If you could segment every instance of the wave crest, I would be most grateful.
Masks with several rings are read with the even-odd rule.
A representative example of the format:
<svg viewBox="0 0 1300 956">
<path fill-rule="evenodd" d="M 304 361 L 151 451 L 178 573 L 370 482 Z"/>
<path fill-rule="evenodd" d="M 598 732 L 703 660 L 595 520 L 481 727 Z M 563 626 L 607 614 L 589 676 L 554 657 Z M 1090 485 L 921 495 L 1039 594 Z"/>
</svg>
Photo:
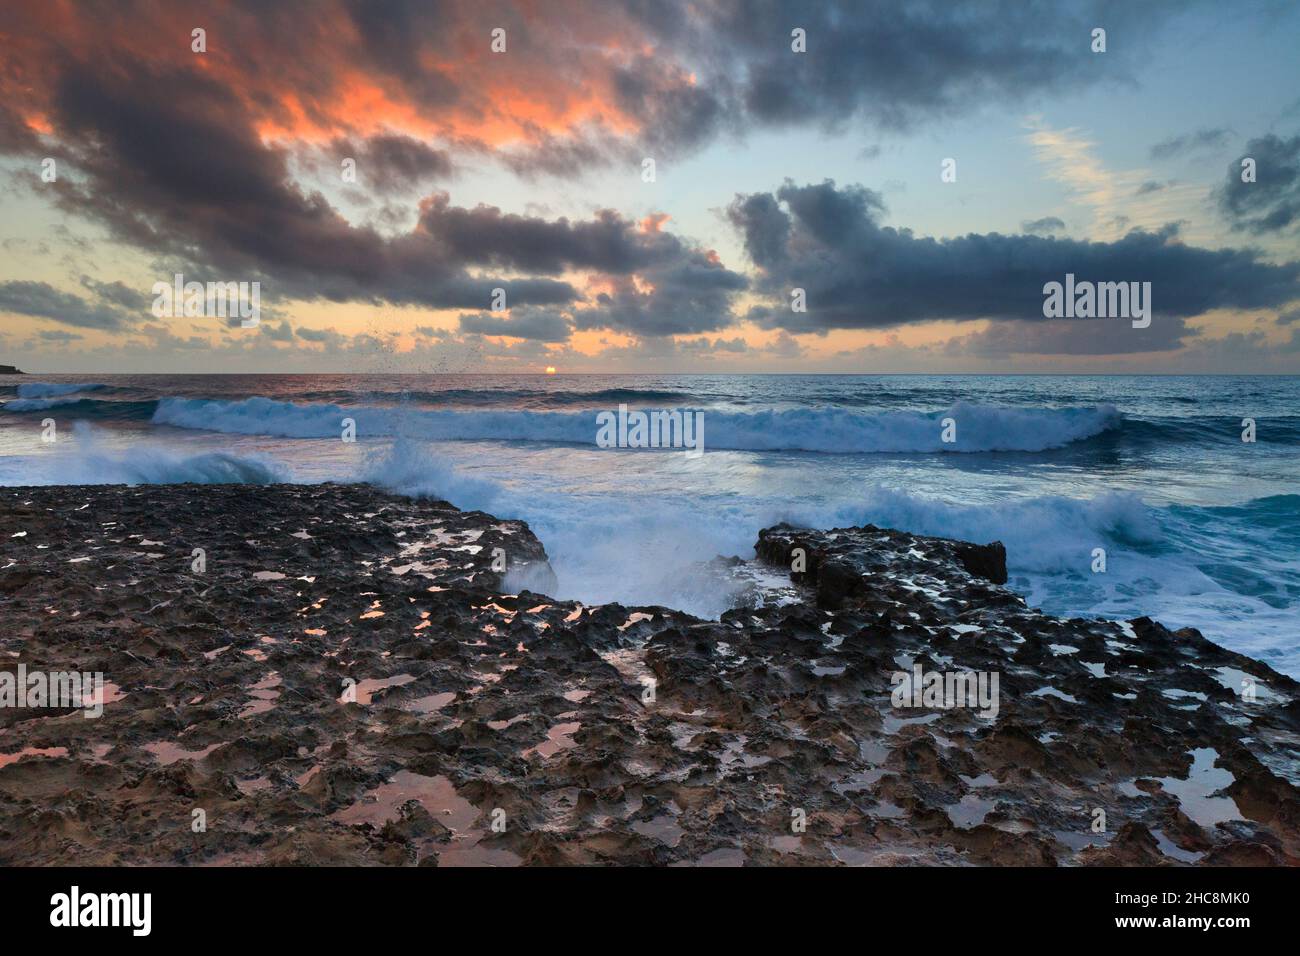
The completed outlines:
<svg viewBox="0 0 1300 956">
<path fill-rule="evenodd" d="M 96 391 L 110 387 L 103 383 L 50 383 L 34 382 L 19 384 L 15 390 L 19 398 L 30 399 L 50 398 L 84 392 Z"/>
<path fill-rule="evenodd" d="M 1035 451 L 1057 448 L 1118 428 L 1124 419 L 1113 405 L 1069 408 L 1015 408 L 958 402 L 945 411 L 868 413 L 840 408 L 769 410 L 754 412 L 704 411 L 704 448 L 768 451 L 802 451 L 834 454 Z M 156 424 L 221 432 L 303 438 L 338 437 L 345 417 L 354 419 L 360 437 L 403 437 L 437 441 L 480 440 L 527 441 L 595 445 L 597 429 L 595 412 L 500 410 L 428 410 L 297 404 L 257 397 L 236 401 L 164 398 L 152 418 Z M 944 419 L 955 422 L 955 442 L 943 442 Z"/>
</svg>

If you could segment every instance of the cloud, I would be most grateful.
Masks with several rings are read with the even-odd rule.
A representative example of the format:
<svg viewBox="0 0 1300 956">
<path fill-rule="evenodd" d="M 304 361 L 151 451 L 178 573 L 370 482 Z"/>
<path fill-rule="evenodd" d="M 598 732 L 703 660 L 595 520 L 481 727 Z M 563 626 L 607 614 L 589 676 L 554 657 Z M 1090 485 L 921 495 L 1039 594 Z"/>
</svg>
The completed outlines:
<svg viewBox="0 0 1300 956">
<path fill-rule="evenodd" d="M 445 191 L 423 199 L 415 229 L 392 238 L 350 224 L 318 194 L 301 192 L 290 179 L 283 153 L 263 147 L 236 101 L 205 77 L 188 74 L 154 76 L 133 64 L 107 76 L 74 70 L 65 75 L 59 102 L 64 121 L 84 138 L 80 163 L 87 184 L 59 183 L 63 204 L 104 221 L 117 236 L 148 250 L 192 256 L 203 264 L 185 271 L 214 274 L 225 279 L 263 278 L 264 292 L 280 298 L 320 298 L 459 308 L 481 308 L 491 304 L 494 288 L 505 288 L 510 305 L 567 305 L 580 297 L 570 282 L 553 277 L 569 269 L 624 275 L 643 269 L 685 268 L 696 254 L 688 243 L 665 231 L 644 232 L 615 212 L 604 210 L 588 221 L 553 220 L 504 213 L 494 207 L 456 208 Z M 510 278 L 482 274 L 481 269 L 509 272 Z"/>
<path fill-rule="evenodd" d="M 616 277 L 599 283 L 601 290 L 595 293 L 595 308 L 574 311 L 575 325 L 580 329 L 607 329 L 639 336 L 667 336 L 719 331 L 734 324 L 733 301 L 736 294 L 746 289 L 750 283 L 746 277 L 723 267 L 710 252 L 690 249 L 666 265 L 647 268 L 634 276 Z"/>
<path fill-rule="evenodd" d="M 1152 282 L 1154 324 L 1228 307 L 1247 309 L 1276 307 L 1300 296 L 1300 261 L 1273 266 L 1253 250 L 1203 249 L 1178 243 L 1175 227 L 1156 232 L 1136 230 L 1114 242 L 1089 242 L 1027 235 L 975 234 L 940 240 L 915 236 L 911 230 L 883 226 L 884 203 L 879 194 L 858 185 L 840 189 L 830 181 L 801 187 L 789 181 L 774 193 L 738 195 L 726 213 L 744 238 L 745 248 L 760 273 L 756 288 L 769 302 L 750 314 L 759 325 L 796 332 L 881 328 L 934 319 L 963 320 L 986 318 L 1043 321 L 1043 285 L 1073 273 L 1079 281 Z M 791 289 L 806 291 L 807 312 L 791 311 Z M 1171 335 L 1182 326 L 1168 325 L 1165 333 Z"/>
<path fill-rule="evenodd" d="M 502 313 L 484 312 L 460 315 L 459 320 L 460 331 L 489 336 L 505 336 L 551 343 L 566 342 L 572 335 L 572 324 L 565 316 L 551 310 L 524 309 L 512 311 L 508 316 Z"/>
<path fill-rule="evenodd" d="M 712 339 L 702 336 L 694 339 L 679 339 L 674 342 L 676 354 L 707 359 L 717 355 L 729 354 L 733 355 L 747 353 L 750 349 L 743 338 L 737 337 L 730 339 L 717 338 Z"/>
<path fill-rule="evenodd" d="M 1065 231 L 1065 223 L 1058 217 L 1050 216 L 1034 220 L 1024 221 L 1020 224 L 1022 232 L 1034 234 L 1050 234 Z"/>
<path fill-rule="evenodd" d="M 1179 219 L 1186 209 L 1201 206 L 1208 193 L 1208 188 L 1191 183 L 1166 182 L 1162 189 L 1152 185 L 1155 181 L 1147 169 L 1112 169 L 1101 159 L 1096 142 L 1087 131 L 1076 128 L 1055 129 L 1034 116 L 1027 121 L 1027 139 L 1033 148 L 1035 159 L 1045 166 L 1047 176 L 1065 187 L 1072 205 L 1091 212 L 1091 222 L 1085 231 L 1093 239 L 1111 240 L 1119 238 L 1132 226 L 1156 231 L 1171 221 Z M 1198 237 L 1204 242 L 1218 238 L 1212 234 Z"/>
<path fill-rule="evenodd" d="M 1174 351 L 1184 346 L 1186 340 L 1195 336 L 1195 332 L 1187 327 L 1182 317 L 1172 315 L 1153 322 L 1149 329 L 1134 329 L 1128 322 L 1105 320 L 1090 321 L 1070 320 L 1012 320 L 992 322 L 986 329 L 951 341 L 948 351 L 959 354 L 987 357 L 1002 357 L 1012 355 L 1056 355 L 1085 356 Z"/>
<path fill-rule="evenodd" d="M 1256 182 L 1244 182 L 1241 159 L 1229 165 L 1225 181 L 1217 193 L 1220 208 L 1235 230 L 1260 234 L 1285 232 L 1300 223 L 1300 134 L 1286 139 L 1270 133 L 1248 142 L 1243 156 L 1255 160 Z"/>
<path fill-rule="evenodd" d="M 496 151 L 494 158 L 515 174 L 529 181 L 541 176 L 572 178 L 593 167 L 611 165 L 616 162 L 623 162 L 630 168 L 639 168 L 644 150 L 637 150 L 633 143 L 619 142 L 592 132 L 577 132 L 566 135 L 558 135 L 542 130 L 537 130 L 528 144 L 508 147 Z M 492 155 L 491 150 L 483 149 L 484 155 Z"/>
<path fill-rule="evenodd" d="M 423 202 L 418 232 L 422 238 L 427 237 L 436 248 L 457 262 L 553 275 L 574 267 L 623 274 L 666 263 L 680 257 L 687 248 L 681 239 L 661 231 L 638 231 L 637 225 L 612 210 L 599 210 L 591 221 L 572 222 L 566 218 L 550 221 L 534 217 L 509 214 L 483 203 L 472 209 L 451 206 L 448 193 L 434 193 Z"/>
<path fill-rule="evenodd" d="M 1291 371 L 1285 364 L 1290 357 L 1300 353 L 1300 329 L 1294 329 L 1288 339 L 1276 342 L 1260 331 L 1231 332 L 1221 336 L 1200 338 L 1192 342 L 1180 358 L 1188 367 L 1202 369 L 1238 368 L 1249 374 L 1267 370 Z"/>
<path fill-rule="evenodd" d="M 15 107 L 17 102 L 16 97 L 11 104 L 6 96 L 0 96 L 0 153 L 18 154 L 25 153 L 34 155 L 40 150 L 41 144 L 36 132 L 27 122 Z M 4 92 L 5 86 L 4 81 L 0 77 L 0 92 Z"/>
<path fill-rule="evenodd" d="M 440 181 L 486 164 L 524 176 L 577 176 L 595 166 L 627 162 L 630 182 L 642 155 L 671 163 L 721 137 L 744 137 L 755 131 L 853 128 L 854 145 L 979 109 L 1118 80 L 1183 4 L 1082 2 L 1068 7 L 1001 2 L 980 10 L 926 2 L 764 0 L 722 3 L 554 0 L 540 16 L 531 5 L 499 0 L 295 0 L 176 4 L 155 0 L 122 0 L 107 5 L 20 4 L 5 12 L 5 67 L 0 70 L 0 153 L 56 157 L 69 173 L 53 184 L 28 183 L 70 215 L 106 227 L 111 239 L 151 254 L 160 271 L 220 281 L 261 281 L 267 301 L 316 300 L 463 310 L 462 335 L 520 339 L 481 346 L 505 356 L 568 340 L 568 328 L 615 331 L 646 341 L 690 334 L 717 350 L 751 281 L 690 239 L 608 209 L 573 218 L 456 205 Z M 1029 306 L 1008 301 L 1017 256 L 1028 255 L 1025 273 L 1087 253 L 1082 244 L 994 234 L 937 242 L 881 226 L 884 202 L 865 189 L 846 206 L 840 196 L 818 197 L 757 193 L 732 215 L 759 270 L 760 317 L 768 327 L 795 332 L 907 322 L 927 309 L 965 319 L 965 311 Z M 8 294 L 68 324 L 112 329 L 133 322 L 140 295 L 125 285 L 85 278 L 85 296 L 19 289 Z M 1055 150 L 1107 223 L 1131 208 L 1137 183 L 1115 179 L 1065 135 L 1039 129 L 1046 150 Z M 1103 244 L 1088 254 L 1108 269 L 1122 251 L 1175 267 L 1172 236 L 1160 233 Z M 773 301 L 790 273 L 807 274 L 815 311 L 791 321 Z M 341 346 L 333 330 L 292 329 L 284 322 L 259 334 L 322 349 Z M 1106 55 L 1105 71 L 1085 49 L 1090 28 L 1102 22 L 1131 40 Z M 1250 257 L 1208 261 L 1194 249 L 1177 261 L 1230 273 L 1249 271 Z M 963 267 L 951 303 L 934 286 L 946 267 Z M 208 29 L 209 53 L 192 54 L 187 38 L 196 22 Z M 357 159 L 358 182 L 333 186 L 343 156 Z M 315 184 L 295 178 L 323 156 L 335 165 Z M 509 53 L 492 54 L 486 24 L 506 28 Z M 484 313 L 498 287 L 506 290 L 509 318 Z M 1061 232 L 1062 220 L 1045 216 L 1025 231 Z M 790 50 L 792 27 L 807 30 L 808 53 Z M 763 347 L 791 352 L 799 343 L 787 335 Z M 1256 272 L 1267 290 L 1281 273 Z M 880 258 L 900 256 L 897 275 Z M 881 301 L 853 301 L 876 289 Z"/>
<path fill-rule="evenodd" d="M 1090 29 L 1100 22 L 1127 36 L 1154 36 L 1176 8 L 1165 4 L 987 5 L 974 14 L 960 5 L 880 2 L 774 2 L 756 4 L 736 3 L 693 5 L 689 17 L 671 8 L 655 13 L 654 30 L 669 41 L 668 48 L 693 52 L 687 59 L 718 64 L 709 79 L 721 102 L 731 104 L 727 80 L 734 84 L 734 99 L 748 124 L 783 126 L 841 126 L 854 121 L 889 130 L 906 129 L 978 108 L 991 102 L 1019 103 L 1030 97 L 1095 84 L 1101 75 L 1085 51 Z M 792 27 L 806 30 L 807 53 L 790 53 Z M 1119 54 L 1112 77 L 1124 75 L 1126 57 L 1141 55 L 1132 48 Z"/>
<path fill-rule="evenodd" d="M 385 195 L 392 195 L 415 192 L 425 181 L 448 178 L 454 170 L 449 151 L 435 148 L 410 136 L 391 134 L 382 134 L 359 140 L 339 139 L 332 144 L 331 152 L 334 163 L 331 173 L 342 179 L 344 160 L 354 160 L 357 184 Z"/>
<path fill-rule="evenodd" d="M 185 70 L 203 74 L 232 93 L 267 140 L 302 141 L 368 141 L 396 164 L 380 178 L 394 186 L 411 171 L 446 172 L 435 138 L 464 152 L 489 151 L 520 172 L 566 176 L 640 152 L 674 158 L 724 135 L 742 134 L 756 127 L 841 127 L 851 122 L 888 131 L 920 126 L 996 102 L 1017 104 L 1038 96 L 1126 79 L 1127 70 L 1185 5 L 1162 0 L 1117 6 L 1102 0 L 1084 0 L 1068 6 L 996 2 L 975 10 L 917 0 L 766 0 L 701 4 L 686 0 L 552 1 L 541 16 L 530 5 L 508 0 L 281 0 L 272 6 L 250 0 L 169 4 L 156 0 L 123 0 L 97 6 L 34 4 L 6 13 L 6 56 L 15 65 L 0 81 L 0 102 L 18 102 L 64 131 L 46 100 L 73 65 L 153 62 L 160 77 Z M 7 106 L 0 114 L 0 143 L 26 148 L 35 140 L 28 117 Z M 1085 51 L 1090 29 L 1099 22 L 1130 40 L 1107 53 L 1105 71 Z M 187 41 L 195 22 L 208 30 L 209 50 L 199 67 Z M 373 140 L 385 136 L 409 137 L 426 145 L 423 151 L 395 141 L 396 156 Z M 507 51 L 496 55 L 489 48 L 491 26 L 506 30 Z M 791 29 L 806 31 L 807 53 L 791 50 Z"/>
<path fill-rule="evenodd" d="M 36 335 L 43 341 L 58 344 L 65 344 L 84 339 L 84 335 L 58 330 L 41 330 Z"/>
<path fill-rule="evenodd" d="M 109 331 L 122 329 L 130 324 L 131 318 L 117 305 L 110 303 L 94 303 L 74 294 L 63 292 L 42 281 L 0 281 L 0 313 L 11 313 L 40 318 L 76 327 Z"/>
<path fill-rule="evenodd" d="M 1150 149 L 1151 159 L 1164 160 L 1180 156 L 1201 150 L 1221 149 L 1227 145 L 1231 131 L 1223 128 L 1208 128 L 1168 139 L 1154 145 Z"/>
<path fill-rule="evenodd" d="M 798 358 L 806 352 L 803 347 L 794 337 L 783 331 L 765 346 L 763 350 L 780 358 Z"/>
<path fill-rule="evenodd" d="M 285 342 L 291 342 L 294 337 L 294 332 L 288 321 L 282 321 L 279 326 L 275 326 L 269 322 L 260 324 L 260 334 L 274 341 Z"/>
<path fill-rule="evenodd" d="M 120 281 L 102 282 L 82 274 L 80 284 L 101 300 L 124 310 L 138 312 L 149 312 L 153 299 L 151 294 L 147 295 L 140 290 L 128 286 Z"/>
<path fill-rule="evenodd" d="M 333 329 L 326 329 L 320 330 L 300 326 L 296 331 L 297 337 L 308 342 L 321 343 L 336 343 L 342 340 L 343 336 Z"/>
<path fill-rule="evenodd" d="M 106 224 L 115 238 L 175 260 L 180 271 L 227 281 L 262 281 L 264 295 L 280 300 L 320 299 L 477 310 L 492 304 L 495 288 L 505 289 L 510 307 L 571 305 L 583 299 L 565 273 L 598 273 L 628 291 L 634 273 L 684 296 L 686 316 L 678 323 L 644 314 L 646 308 L 677 305 L 662 297 L 649 302 L 626 291 L 609 304 L 608 327 L 718 328 L 718 318 L 703 322 L 697 309 L 727 303 L 707 293 L 710 286 L 743 287 L 744 279 L 702 259 L 706 253 L 662 228 L 646 229 L 608 209 L 584 221 L 513 214 L 482 204 L 470 209 L 455 206 L 445 191 L 423 198 L 413 229 L 390 237 L 349 222 L 319 193 L 305 191 L 292 179 L 287 151 L 266 141 L 245 99 L 215 73 L 149 61 L 118 63 L 97 60 L 64 64 L 49 105 L 51 121 L 68 136 L 78 175 L 47 185 L 64 208 Z M 408 176 L 446 171 L 442 156 L 409 138 L 385 136 L 367 138 L 359 151 L 387 185 L 394 188 Z"/>
</svg>

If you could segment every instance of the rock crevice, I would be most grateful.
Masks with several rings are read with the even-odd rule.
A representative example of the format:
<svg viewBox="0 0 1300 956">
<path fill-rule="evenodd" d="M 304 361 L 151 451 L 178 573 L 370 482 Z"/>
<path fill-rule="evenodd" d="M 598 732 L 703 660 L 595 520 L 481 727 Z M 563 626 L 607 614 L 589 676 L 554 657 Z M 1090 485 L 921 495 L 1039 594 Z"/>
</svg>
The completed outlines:
<svg viewBox="0 0 1300 956">
<path fill-rule="evenodd" d="M 110 684 L 102 717 L 86 719 L 70 708 L 0 707 L 0 864 L 60 863 L 615 864 L 1294 864 L 1300 861 L 1300 687 L 1261 663 L 1219 647 L 1192 629 L 1172 631 L 1145 617 L 1126 622 L 1052 618 L 1006 589 L 1006 550 L 870 527 L 816 531 L 780 526 L 760 532 L 754 562 L 720 561 L 699 569 L 747 588 L 742 604 L 711 621 L 666 608 L 558 601 L 544 548 L 525 523 L 386 494 L 364 485 L 7 488 L 0 493 L 0 669 L 100 671 Z M 953 684 L 958 675 L 997 676 L 995 704 L 898 692 L 918 675 Z M 192 830 L 194 809 L 205 810 L 206 831 Z M 796 547 L 808 563 L 791 572 Z"/>
</svg>

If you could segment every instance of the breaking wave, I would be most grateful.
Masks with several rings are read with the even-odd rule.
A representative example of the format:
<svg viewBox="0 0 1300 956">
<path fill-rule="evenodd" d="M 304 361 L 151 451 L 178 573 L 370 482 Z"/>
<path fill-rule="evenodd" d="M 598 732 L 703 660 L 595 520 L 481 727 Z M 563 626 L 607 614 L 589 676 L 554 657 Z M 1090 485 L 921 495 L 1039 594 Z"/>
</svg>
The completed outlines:
<svg viewBox="0 0 1300 956">
<path fill-rule="evenodd" d="M 406 390 L 362 390 L 340 389 L 302 393 L 296 397 L 308 402 L 339 402 L 353 404 L 364 402 L 401 403 L 435 406 L 464 406 L 483 407 L 498 406 L 531 408 L 566 407 L 605 407 L 619 403 L 661 405 L 674 402 L 681 403 L 698 402 L 708 395 L 676 390 L 616 388 L 585 392 L 560 390 L 483 388 L 477 389 Z"/>
<path fill-rule="evenodd" d="M 290 471 L 280 462 L 261 455 L 243 455 L 220 451 L 186 454 L 173 452 L 150 444 L 138 444 L 123 449 L 105 443 L 106 431 L 100 431 L 87 422 L 75 422 L 73 429 L 75 441 L 71 455 L 51 459 L 43 473 L 32 473 L 30 480 L 32 484 L 164 484 L 179 483 L 210 484 L 233 483 L 267 484 L 292 480 Z"/>
<path fill-rule="evenodd" d="M 1033 451 L 1058 448 L 1120 427 L 1124 418 L 1112 404 L 1071 408 L 1015 408 L 957 402 L 944 412 L 904 411 L 869 413 L 840 408 L 769 410 L 754 412 L 704 411 L 704 448 L 770 451 L 802 451 L 832 454 Z M 597 433 L 596 413 L 522 410 L 478 411 L 403 409 L 325 404 L 303 405 L 257 397 L 236 401 L 162 398 L 152 419 L 155 424 L 228 433 L 301 438 L 338 437 L 344 418 L 355 419 L 358 437 L 403 437 L 437 441 L 496 440 L 594 445 Z M 955 422 L 955 442 L 943 442 L 943 419 Z"/>
</svg>

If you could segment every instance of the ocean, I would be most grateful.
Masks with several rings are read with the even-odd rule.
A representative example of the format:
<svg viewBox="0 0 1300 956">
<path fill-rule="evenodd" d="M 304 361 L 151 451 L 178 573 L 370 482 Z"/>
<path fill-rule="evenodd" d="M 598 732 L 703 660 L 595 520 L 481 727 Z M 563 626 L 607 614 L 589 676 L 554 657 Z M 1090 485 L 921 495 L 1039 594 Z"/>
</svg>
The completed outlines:
<svg viewBox="0 0 1300 956">
<path fill-rule="evenodd" d="M 1034 605 L 1060 615 L 1113 618 L 1152 617 L 1171 627 L 1194 626 L 1211 639 L 1300 678 L 1300 377 L 736 375 L 228 375 L 0 376 L 0 484 L 369 481 L 400 494 L 439 496 L 461 507 L 526 520 L 544 542 L 559 580 L 559 596 L 594 603 L 661 604 L 716 618 L 732 601 L 697 565 L 719 555 L 749 557 L 758 530 L 781 521 L 823 528 L 871 523 L 916 532 L 1007 545 L 1010 585 Z M 597 414 L 629 410 L 674 409 L 702 411 L 704 452 L 598 447 Z M 343 441 L 344 418 L 355 422 L 355 441 Z M 1243 441 L 1244 419 L 1254 420 L 1255 441 Z"/>
</svg>

